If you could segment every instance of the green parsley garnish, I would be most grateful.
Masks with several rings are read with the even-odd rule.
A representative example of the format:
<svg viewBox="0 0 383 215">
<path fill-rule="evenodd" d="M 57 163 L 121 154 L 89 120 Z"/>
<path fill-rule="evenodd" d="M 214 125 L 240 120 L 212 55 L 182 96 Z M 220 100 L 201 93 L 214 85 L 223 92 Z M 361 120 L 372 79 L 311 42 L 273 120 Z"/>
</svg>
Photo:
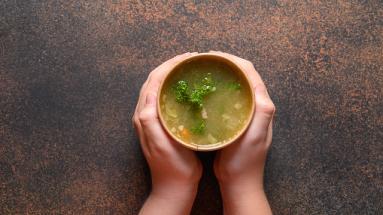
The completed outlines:
<svg viewBox="0 0 383 215">
<path fill-rule="evenodd" d="M 227 87 L 232 90 L 240 90 L 241 88 L 241 84 L 239 83 L 233 82 L 229 82 L 231 83 L 228 83 Z"/>
<path fill-rule="evenodd" d="M 189 96 L 188 94 L 189 88 L 187 83 L 188 82 L 180 80 L 182 81 L 178 81 L 175 87 L 176 101 L 181 103 L 185 102 L 189 100 Z"/>
<path fill-rule="evenodd" d="M 216 90 L 216 88 L 209 72 L 208 75 L 202 79 L 201 84 L 198 84 L 192 89 L 189 88 L 189 84 L 186 81 L 182 80 L 178 81 L 174 87 L 175 92 L 176 96 L 176 101 L 180 103 L 187 103 L 195 107 L 199 108 L 199 109 L 203 107 L 203 100 L 205 96 Z"/>
<path fill-rule="evenodd" d="M 204 121 L 202 119 L 201 121 L 191 128 L 192 133 L 197 134 L 203 134 L 206 126 Z"/>
</svg>

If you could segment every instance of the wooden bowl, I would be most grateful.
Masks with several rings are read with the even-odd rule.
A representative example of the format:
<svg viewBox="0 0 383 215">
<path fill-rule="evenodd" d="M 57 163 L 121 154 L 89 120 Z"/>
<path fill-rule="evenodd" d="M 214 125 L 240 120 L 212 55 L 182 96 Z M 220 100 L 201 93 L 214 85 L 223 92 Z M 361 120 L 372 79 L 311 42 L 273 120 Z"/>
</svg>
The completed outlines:
<svg viewBox="0 0 383 215">
<path fill-rule="evenodd" d="M 249 126 L 254 114 L 255 105 L 254 94 L 254 90 L 248 77 L 246 73 L 242 67 L 234 62 L 230 59 L 223 55 L 218 53 L 199 53 L 199 54 L 191 56 L 176 64 L 161 82 L 157 99 L 157 108 L 160 121 L 163 127 L 170 136 L 177 142 L 190 149 L 197 151 L 211 151 L 220 149 L 231 144 L 237 140 L 238 138 L 242 136 Z M 161 100 L 162 91 L 164 84 L 172 75 L 177 69 L 186 63 L 200 59 L 207 60 L 211 60 L 218 61 L 227 65 L 231 68 L 233 72 L 242 77 L 246 82 L 251 92 L 251 112 L 248 117 L 245 124 L 239 132 L 230 139 L 222 143 L 210 144 L 203 145 L 199 144 L 194 144 L 185 142 L 172 133 L 166 124 L 162 114 L 160 106 L 162 101 Z"/>
</svg>

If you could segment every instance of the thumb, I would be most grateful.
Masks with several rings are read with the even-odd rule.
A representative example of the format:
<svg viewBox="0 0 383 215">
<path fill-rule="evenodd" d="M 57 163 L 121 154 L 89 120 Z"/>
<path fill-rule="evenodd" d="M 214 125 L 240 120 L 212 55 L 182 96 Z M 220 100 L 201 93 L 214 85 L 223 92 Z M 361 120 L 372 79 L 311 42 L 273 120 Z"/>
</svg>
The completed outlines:
<svg viewBox="0 0 383 215">
<path fill-rule="evenodd" d="M 148 139 L 152 141 L 164 140 L 166 138 L 166 134 L 164 133 L 158 117 L 157 109 L 156 104 L 157 95 L 151 92 L 149 92 L 146 97 L 145 103 L 143 108 L 141 112 L 139 114 L 139 119 L 143 130 Z"/>
<path fill-rule="evenodd" d="M 266 128 L 269 124 L 274 115 L 275 111 L 275 107 L 268 93 L 266 88 L 263 84 L 259 84 L 258 86 L 257 84 L 255 91 L 255 95 L 256 109 L 255 118 L 261 120 L 259 121 L 263 121 L 268 122 L 265 124 Z"/>
<path fill-rule="evenodd" d="M 267 92 L 266 87 L 262 84 L 260 84 L 255 87 L 255 112 L 253 120 L 249 128 L 250 133 L 259 133 L 265 131 L 266 133 L 269 128 L 270 123 L 274 115 L 275 109 L 275 107 Z"/>
</svg>

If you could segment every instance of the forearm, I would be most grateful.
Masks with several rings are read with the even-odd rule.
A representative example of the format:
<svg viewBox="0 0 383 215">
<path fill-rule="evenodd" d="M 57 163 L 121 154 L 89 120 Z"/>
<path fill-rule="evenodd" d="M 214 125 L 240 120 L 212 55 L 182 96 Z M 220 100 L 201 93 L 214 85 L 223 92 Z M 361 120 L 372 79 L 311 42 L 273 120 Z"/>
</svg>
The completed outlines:
<svg viewBox="0 0 383 215">
<path fill-rule="evenodd" d="M 227 215 L 238 214 L 245 215 L 249 214 L 250 215 L 271 215 L 272 213 L 266 196 L 262 186 L 257 185 L 253 184 L 249 185 L 242 184 L 228 185 L 220 184 L 220 187 L 223 201 L 224 209 L 224 214 Z"/>
<path fill-rule="evenodd" d="M 153 190 L 144 204 L 139 214 L 142 215 L 169 215 L 190 214 L 191 209 L 197 192 L 197 187 L 194 187 L 183 190 L 178 188 L 176 189 L 174 188 L 165 192 Z"/>
</svg>

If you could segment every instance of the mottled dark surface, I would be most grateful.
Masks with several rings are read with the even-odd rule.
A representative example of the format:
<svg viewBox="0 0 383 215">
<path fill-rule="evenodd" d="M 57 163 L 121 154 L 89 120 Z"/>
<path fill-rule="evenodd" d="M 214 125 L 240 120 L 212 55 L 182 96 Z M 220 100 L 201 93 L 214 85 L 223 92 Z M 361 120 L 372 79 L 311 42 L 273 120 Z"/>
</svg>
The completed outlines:
<svg viewBox="0 0 383 215">
<path fill-rule="evenodd" d="M 263 78 L 278 109 L 273 142 L 267 162 L 265 186 L 273 211 L 277 214 L 383 214 L 383 1 L 284 1 L 276 0 L 244 1 L 222 1 L 218 3 L 158 1 L 152 4 L 148 1 L 106 0 L 83 1 L 71 0 L 36 1 L 32 0 L 1 0 L 0 5 L 0 214 L 136 214 L 150 190 L 149 174 L 130 120 L 132 116 L 139 89 L 149 72 L 163 61 L 183 52 L 218 50 L 232 53 L 252 61 Z M 218 187 L 211 169 L 212 155 L 203 154 L 205 172 L 192 214 L 222 214 L 222 208 Z"/>
</svg>

